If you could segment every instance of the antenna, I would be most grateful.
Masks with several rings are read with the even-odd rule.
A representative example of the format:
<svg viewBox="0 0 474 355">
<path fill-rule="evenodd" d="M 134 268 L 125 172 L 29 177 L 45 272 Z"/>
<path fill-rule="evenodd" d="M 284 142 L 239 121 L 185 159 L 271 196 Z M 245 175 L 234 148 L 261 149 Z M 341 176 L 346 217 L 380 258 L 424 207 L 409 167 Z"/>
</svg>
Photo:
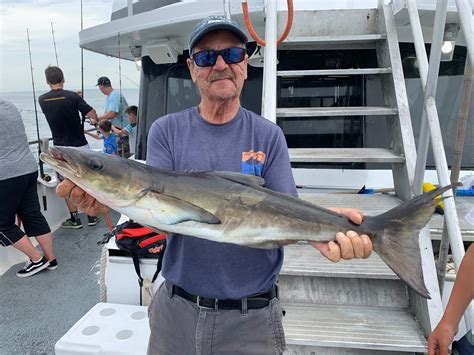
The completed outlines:
<svg viewBox="0 0 474 355">
<path fill-rule="evenodd" d="M 58 57 L 56 47 L 56 43 L 54 33 L 53 23 L 51 20 L 51 27 L 53 42 L 55 54 L 56 62 L 57 67 L 59 67 L 58 61 Z"/>
</svg>

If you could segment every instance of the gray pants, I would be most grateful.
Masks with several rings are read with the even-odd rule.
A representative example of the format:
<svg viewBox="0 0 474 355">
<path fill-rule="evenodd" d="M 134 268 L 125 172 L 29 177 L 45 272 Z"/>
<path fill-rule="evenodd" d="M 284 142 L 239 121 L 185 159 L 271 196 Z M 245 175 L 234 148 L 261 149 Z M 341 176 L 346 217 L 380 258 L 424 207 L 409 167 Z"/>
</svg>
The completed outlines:
<svg viewBox="0 0 474 355">
<path fill-rule="evenodd" d="M 240 354 L 244 355 L 253 354 L 259 355 L 270 354 L 281 354 L 286 348 L 284 332 L 282 325 L 282 310 L 278 299 L 274 298 L 266 308 L 247 310 L 246 314 L 240 310 L 216 310 L 197 307 L 197 305 L 176 295 L 172 295 L 167 286 L 163 282 L 153 299 L 148 310 L 151 333 L 148 346 L 148 355 L 177 355 Z"/>
</svg>

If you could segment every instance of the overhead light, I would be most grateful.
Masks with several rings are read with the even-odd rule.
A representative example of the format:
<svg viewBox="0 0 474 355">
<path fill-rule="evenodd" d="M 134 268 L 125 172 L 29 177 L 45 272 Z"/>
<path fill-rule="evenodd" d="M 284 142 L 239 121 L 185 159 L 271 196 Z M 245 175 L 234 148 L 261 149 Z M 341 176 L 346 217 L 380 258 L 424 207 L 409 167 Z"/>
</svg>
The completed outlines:
<svg viewBox="0 0 474 355">
<path fill-rule="evenodd" d="M 443 39 L 443 43 L 441 49 L 441 61 L 452 61 L 456 41 L 459 30 L 459 24 L 446 24 Z"/>
<path fill-rule="evenodd" d="M 447 54 L 453 52 L 454 47 L 455 43 L 454 41 L 443 41 L 443 44 L 441 48 L 442 53 Z"/>
</svg>

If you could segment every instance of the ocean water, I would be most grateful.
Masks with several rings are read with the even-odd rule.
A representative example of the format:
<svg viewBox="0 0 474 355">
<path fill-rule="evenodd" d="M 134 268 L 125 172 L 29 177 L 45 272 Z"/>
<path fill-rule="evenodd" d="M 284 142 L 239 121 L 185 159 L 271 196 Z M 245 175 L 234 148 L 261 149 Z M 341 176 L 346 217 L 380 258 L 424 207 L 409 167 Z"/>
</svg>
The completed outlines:
<svg viewBox="0 0 474 355">
<path fill-rule="evenodd" d="M 36 99 L 34 99 L 32 91 L 10 92 L 1 92 L 0 97 L 9 101 L 16 105 L 22 116 L 27 136 L 29 141 L 37 140 L 37 129 L 35 109 L 35 101 L 37 111 L 39 134 L 40 138 L 51 138 L 52 135 L 45 117 L 37 101 L 38 96 L 50 90 L 45 90 L 41 91 L 36 91 Z M 98 88 L 93 89 L 85 89 L 84 98 L 88 104 L 94 108 L 99 115 L 104 112 L 105 100 L 106 96 L 101 93 Z M 134 89 L 122 89 L 122 93 L 126 99 L 129 105 L 138 105 L 139 95 L 139 88 Z M 89 144 L 92 149 L 102 149 L 102 141 L 86 136 Z M 38 158 L 38 148 L 36 144 L 31 144 L 30 148 L 37 160 Z M 93 128 L 86 121 L 85 128 Z M 66 87 L 64 89 L 74 90 Z"/>
</svg>

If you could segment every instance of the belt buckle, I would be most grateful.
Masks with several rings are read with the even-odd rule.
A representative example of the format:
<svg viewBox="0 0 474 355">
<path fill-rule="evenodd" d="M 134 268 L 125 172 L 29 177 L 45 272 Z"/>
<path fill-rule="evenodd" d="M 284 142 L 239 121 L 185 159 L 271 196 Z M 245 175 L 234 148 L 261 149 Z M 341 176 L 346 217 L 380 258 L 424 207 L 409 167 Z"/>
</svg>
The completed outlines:
<svg viewBox="0 0 474 355">
<path fill-rule="evenodd" d="M 196 305 L 199 307 L 197 308 L 208 309 L 218 310 L 218 299 L 214 299 L 214 307 L 209 307 L 200 305 L 201 296 L 196 296 Z"/>
</svg>

